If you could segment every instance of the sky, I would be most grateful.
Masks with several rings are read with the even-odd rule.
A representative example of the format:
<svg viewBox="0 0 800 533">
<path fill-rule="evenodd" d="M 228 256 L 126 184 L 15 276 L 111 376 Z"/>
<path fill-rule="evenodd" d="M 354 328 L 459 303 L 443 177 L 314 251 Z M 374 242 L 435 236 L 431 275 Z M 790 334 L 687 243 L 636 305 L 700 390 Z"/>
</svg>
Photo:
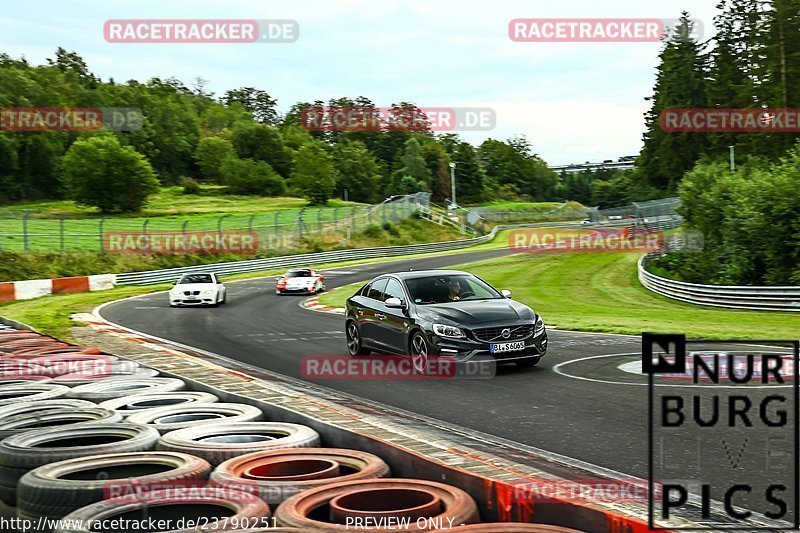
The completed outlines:
<svg viewBox="0 0 800 533">
<path fill-rule="evenodd" d="M 684 9 L 703 24 L 706 39 L 712 32 L 715 0 L 524 0 L 242 0 L 224 1 L 193 0 L 39 1 L 15 2 L 0 0 L 0 51 L 41 64 L 60 46 L 78 52 L 101 79 L 125 80 L 176 77 L 188 85 L 198 76 L 208 80 L 207 89 L 221 96 L 226 90 L 250 85 L 264 90 L 278 100 L 279 111 L 286 111 L 295 102 L 365 95 L 381 108 L 405 100 L 422 107 L 489 107 L 496 111 L 496 124 L 492 130 L 458 132 L 466 140 L 478 144 L 487 138 L 502 139 L 525 134 L 536 153 L 552 165 L 611 159 L 639 153 L 648 97 L 652 91 L 661 43 L 549 43 L 513 42 L 508 35 L 508 22 L 517 18 L 677 18 Z M 299 24 L 299 38 L 293 43 L 181 44 L 108 43 L 103 37 L 103 24 L 108 19 L 293 19 Z"/>
</svg>

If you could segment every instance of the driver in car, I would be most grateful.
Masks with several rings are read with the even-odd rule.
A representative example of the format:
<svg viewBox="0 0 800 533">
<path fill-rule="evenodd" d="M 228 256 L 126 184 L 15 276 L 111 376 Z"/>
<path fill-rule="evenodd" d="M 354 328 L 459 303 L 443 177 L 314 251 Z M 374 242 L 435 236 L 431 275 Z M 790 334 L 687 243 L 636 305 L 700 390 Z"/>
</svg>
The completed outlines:
<svg viewBox="0 0 800 533">
<path fill-rule="evenodd" d="M 448 285 L 449 290 L 448 299 L 451 301 L 456 301 L 460 300 L 461 288 L 460 283 L 455 279 L 451 279 Z"/>
</svg>

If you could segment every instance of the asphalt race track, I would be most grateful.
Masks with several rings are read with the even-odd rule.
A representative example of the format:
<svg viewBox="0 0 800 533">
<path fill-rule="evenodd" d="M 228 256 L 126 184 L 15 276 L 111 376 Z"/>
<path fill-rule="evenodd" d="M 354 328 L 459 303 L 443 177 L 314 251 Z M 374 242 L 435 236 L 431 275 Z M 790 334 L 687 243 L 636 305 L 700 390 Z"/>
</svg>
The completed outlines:
<svg viewBox="0 0 800 533">
<path fill-rule="evenodd" d="M 320 381 L 320 385 L 475 430 L 585 461 L 637 477 L 647 477 L 647 390 L 645 378 L 636 372 L 636 362 L 641 360 L 639 337 L 551 330 L 548 355 L 536 369 L 521 370 L 512 365 L 501 367 L 493 379 L 383 380 L 354 380 Z M 300 378 L 300 359 L 308 355 L 346 354 L 342 316 L 312 312 L 299 306 L 304 297 L 274 295 L 274 278 L 229 283 L 227 304 L 218 308 L 169 308 L 164 292 L 106 305 L 102 312 L 104 318 L 129 328 L 213 352 L 281 374 Z M 380 273 L 398 270 L 436 268 L 506 255 L 508 250 L 492 250 L 329 269 L 325 272 L 328 289 L 368 279 Z M 748 479 L 754 483 L 753 472 L 764 470 L 764 451 L 753 449 L 741 455 L 740 467 L 748 469 Z M 720 469 L 704 475 L 708 482 L 727 484 L 732 474 Z M 740 443 L 729 442 L 738 451 Z"/>
</svg>

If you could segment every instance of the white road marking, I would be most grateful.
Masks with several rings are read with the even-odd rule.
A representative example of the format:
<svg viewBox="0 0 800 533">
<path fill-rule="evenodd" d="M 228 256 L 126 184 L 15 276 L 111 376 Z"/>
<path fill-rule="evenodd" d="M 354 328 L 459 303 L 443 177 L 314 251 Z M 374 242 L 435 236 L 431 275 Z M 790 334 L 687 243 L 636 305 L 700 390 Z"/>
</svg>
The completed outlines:
<svg viewBox="0 0 800 533">
<path fill-rule="evenodd" d="M 607 354 L 585 357 L 563 362 L 554 366 L 552 371 L 564 377 L 585 381 L 613 385 L 648 386 L 648 383 L 623 382 L 591 378 L 570 374 L 562 369 L 569 364 L 577 363 L 589 360 L 613 357 L 618 357 L 635 355 L 641 357 L 641 352 L 632 352 L 630 353 Z M 698 385 L 690 384 L 686 385 L 674 384 L 664 384 L 658 383 L 656 387 L 687 388 L 708 388 L 708 385 Z M 790 388 L 795 385 L 778 385 L 748 386 L 747 389 Z M 714 385 L 714 388 L 731 389 L 741 390 L 742 386 L 736 386 Z M 747 351 L 742 350 L 741 352 L 747 353 Z"/>
</svg>

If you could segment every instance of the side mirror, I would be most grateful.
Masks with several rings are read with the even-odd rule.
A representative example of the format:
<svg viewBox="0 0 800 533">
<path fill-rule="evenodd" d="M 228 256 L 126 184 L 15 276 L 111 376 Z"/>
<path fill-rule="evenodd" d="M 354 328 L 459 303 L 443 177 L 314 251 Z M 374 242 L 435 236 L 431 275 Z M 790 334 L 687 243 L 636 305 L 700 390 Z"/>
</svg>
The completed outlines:
<svg viewBox="0 0 800 533">
<path fill-rule="evenodd" d="M 509 299 L 512 297 L 512 293 L 510 290 L 504 289 L 500 291 L 502 292 L 501 293 L 505 298 Z"/>
<path fill-rule="evenodd" d="M 177 285 L 178 281 L 179 280 L 176 280 L 172 282 L 172 284 L 173 286 Z"/>
<path fill-rule="evenodd" d="M 405 309 L 406 305 L 401 299 L 393 297 L 389 297 L 384 303 L 387 308 Z"/>
</svg>

